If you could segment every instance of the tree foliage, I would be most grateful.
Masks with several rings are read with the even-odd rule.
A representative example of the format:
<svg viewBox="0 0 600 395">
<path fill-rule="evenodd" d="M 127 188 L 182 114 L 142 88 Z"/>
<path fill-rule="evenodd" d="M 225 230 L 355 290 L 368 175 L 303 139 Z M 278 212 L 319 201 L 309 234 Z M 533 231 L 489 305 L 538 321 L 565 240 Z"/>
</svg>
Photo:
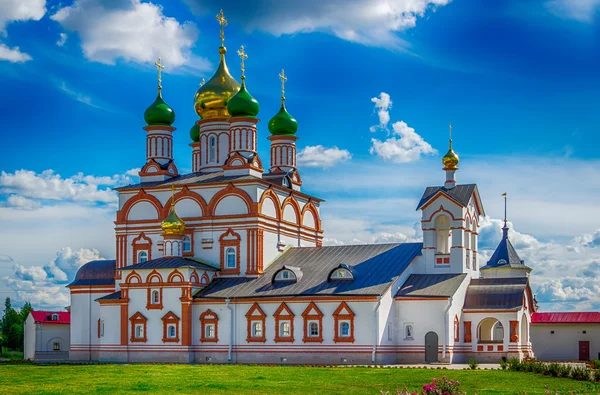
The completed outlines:
<svg viewBox="0 0 600 395">
<path fill-rule="evenodd" d="M 28 301 L 22 309 L 18 312 L 13 308 L 9 297 L 6 297 L 5 304 L 4 314 L 0 322 L 0 331 L 2 334 L 2 342 L 3 346 L 9 349 L 23 351 L 24 326 L 25 320 L 31 311 L 33 310 L 31 305 Z"/>
</svg>

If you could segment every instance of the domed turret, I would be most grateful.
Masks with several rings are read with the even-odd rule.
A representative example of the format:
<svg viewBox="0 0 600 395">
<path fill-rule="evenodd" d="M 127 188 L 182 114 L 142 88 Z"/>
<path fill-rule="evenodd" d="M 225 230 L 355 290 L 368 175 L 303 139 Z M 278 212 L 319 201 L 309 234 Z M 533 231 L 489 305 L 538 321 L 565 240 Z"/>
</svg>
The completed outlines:
<svg viewBox="0 0 600 395">
<path fill-rule="evenodd" d="M 173 109 L 164 101 L 161 94 L 160 88 L 155 101 L 145 110 L 144 115 L 145 122 L 149 125 L 159 125 L 170 126 L 174 123 L 175 119 L 175 113 Z"/>
<path fill-rule="evenodd" d="M 283 99 L 279 112 L 269 121 L 268 126 L 269 131 L 273 135 L 294 135 L 298 128 L 298 124 L 295 118 L 290 115 L 286 108 Z"/>
<path fill-rule="evenodd" d="M 232 117 L 248 117 L 255 118 L 259 112 L 260 107 L 258 101 L 247 91 L 244 79 L 242 79 L 242 84 L 240 89 L 235 96 L 230 99 L 227 105 L 227 109 L 229 113 Z"/>
<path fill-rule="evenodd" d="M 198 142 L 199 140 L 200 131 L 199 126 L 195 123 L 193 127 L 190 130 L 190 138 L 191 138 L 193 142 Z"/>
<path fill-rule="evenodd" d="M 459 158 L 457 154 L 453 151 L 452 144 L 452 140 L 450 140 L 450 146 L 448 151 L 444 156 L 442 159 L 442 163 L 443 163 L 445 169 L 453 169 L 453 170 L 457 169 L 457 166 L 459 162 Z"/>
<path fill-rule="evenodd" d="M 175 211 L 174 202 L 170 209 L 168 216 L 162 221 L 161 226 L 164 235 L 183 235 L 185 230 L 185 225 L 183 221 L 178 216 Z"/>
</svg>

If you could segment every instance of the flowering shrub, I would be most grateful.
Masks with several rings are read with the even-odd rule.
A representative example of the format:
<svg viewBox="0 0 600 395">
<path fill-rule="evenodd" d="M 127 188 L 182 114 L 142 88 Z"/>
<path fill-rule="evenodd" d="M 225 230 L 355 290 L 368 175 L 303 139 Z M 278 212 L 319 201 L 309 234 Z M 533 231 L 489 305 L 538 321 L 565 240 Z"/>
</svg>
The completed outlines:
<svg viewBox="0 0 600 395">
<path fill-rule="evenodd" d="M 424 385 L 421 394 L 414 392 L 411 393 L 406 387 L 402 390 L 398 389 L 397 388 L 394 395 L 462 395 L 467 394 L 459 390 L 460 385 L 459 381 L 455 381 L 448 379 L 444 376 L 441 380 L 434 378 L 430 384 Z M 380 391 L 382 395 L 390 395 L 389 392 Z"/>
</svg>

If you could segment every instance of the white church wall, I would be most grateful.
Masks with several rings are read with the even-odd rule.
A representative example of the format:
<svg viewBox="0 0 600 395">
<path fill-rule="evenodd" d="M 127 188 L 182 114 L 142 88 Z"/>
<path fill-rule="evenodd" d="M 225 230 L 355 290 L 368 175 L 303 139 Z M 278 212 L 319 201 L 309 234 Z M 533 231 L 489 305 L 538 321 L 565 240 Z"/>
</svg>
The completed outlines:
<svg viewBox="0 0 600 395">
<path fill-rule="evenodd" d="M 176 201 L 175 208 L 176 212 L 181 218 L 194 217 L 201 217 L 203 214 L 202 209 L 199 204 L 194 200 L 190 198 L 185 198 Z"/>
<path fill-rule="evenodd" d="M 268 216 L 272 218 L 277 218 L 275 204 L 272 199 L 267 198 L 263 201 L 261 210 L 261 214 Z"/>
<path fill-rule="evenodd" d="M 118 210 L 121 210 L 127 201 L 137 194 L 137 190 L 136 192 L 122 192 L 118 193 Z"/>
<path fill-rule="evenodd" d="M 215 215 L 229 215 L 248 214 L 248 208 L 246 202 L 242 198 L 235 195 L 227 196 L 220 200 L 215 210 Z"/>
<path fill-rule="evenodd" d="M 584 341 L 588 341 L 590 346 L 590 359 L 600 358 L 600 324 L 534 324 L 530 326 L 532 347 L 536 359 L 543 361 L 574 361 L 579 360 L 579 342 Z"/>
<path fill-rule="evenodd" d="M 298 222 L 298 218 L 296 213 L 292 205 L 291 204 L 287 204 L 284 209 L 283 212 L 283 220 L 287 221 L 291 223 L 295 224 Z"/>
<path fill-rule="evenodd" d="M 159 214 L 155 206 L 150 203 L 146 201 L 139 201 L 132 206 L 129 210 L 127 220 L 150 220 L 159 219 Z"/>
<path fill-rule="evenodd" d="M 35 356 L 36 339 L 35 336 L 36 326 L 35 322 L 31 313 L 30 313 L 25 321 L 24 330 L 24 352 L 23 359 L 28 360 L 34 358 Z"/>
<path fill-rule="evenodd" d="M 96 327 L 98 318 L 100 318 L 100 305 L 95 300 L 113 292 L 104 292 L 81 294 L 75 294 L 71 293 L 71 308 L 70 341 L 71 349 L 69 355 L 69 359 L 80 360 L 89 360 L 91 357 L 89 350 L 90 345 L 95 346 L 99 344 Z"/>
<path fill-rule="evenodd" d="M 120 321 L 121 307 L 117 305 L 100 305 L 100 320 L 104 322 L 103 333 L 101 327 L 101 332 L 100 343 L 103 345 L 120 345 L 121 341 L 121 330 Z"/>
</svg>

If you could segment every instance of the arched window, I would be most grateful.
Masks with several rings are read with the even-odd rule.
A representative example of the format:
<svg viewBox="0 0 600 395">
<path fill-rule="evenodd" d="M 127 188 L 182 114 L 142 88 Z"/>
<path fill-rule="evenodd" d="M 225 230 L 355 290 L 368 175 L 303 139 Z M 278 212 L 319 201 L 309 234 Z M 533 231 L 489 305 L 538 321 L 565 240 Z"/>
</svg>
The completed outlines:
<svg viewBox="0 0 600 395">
<path fill-rule="evenodd" d="M 354 278 L 353 274 L 347 265 L 339 265 L 345 267 L 340 267 L 331 272 L 329 279 L 330 281 L 335 280 L 347 280 L 351 281 L 355 279 Z"/>
<path fill-rule="evenodd" d="M 138 254 L 138 263 L 143 263 L 148 261 L 148 255 L 147 251 L 140 251 Z"/>
<path fill-rule="evenodd" d="M 319 335 L 319 326 L 317 322 L 310 322 L 309 327 L 309 337 L 318 337 Z"/>
<path fill-rule="evenodd" d="M 171 338 L 175 338 L 176 336 L 176 329 L 175 325 L 169 325 L 168 330 L 168 337 Z"/>
<path fill-rule="evenodd" d="M 340 323 L 340 337 L 349 337 L 350 335 L 350 323 L 346 321 L 344 321 Z"/>
<path fill-rule="evenodd" d="M 441 215 L 435 218 L 436 240 L 436 249 L 437 254 L 450 254 L 452 232 L 450 228 L 450 220 L 446 215 Z"/>
<path fill-rule="evenodd" d="M 235 268 L 236 268 L 237 264 L 236 263 L 236 252 L 234 248 L 227 248 L 226 253 L 226 268 L 230 269 Z"/>
<path fill-rule="evenodd" d="M 205 329 L 205 337 L 211 339 L 215 337 L 215 328 L 214 324 L 206 324 Z"/>
<path fill-rule="evenodd" d="M 209 141 L 209 161 L 211 162 L 215 162 L 216 160 L 216 137 L 212 136 Z"/>
<path fill-rule="evenodd" d="M 406 325 L 405 328 L 405 339 L 413 339 L 413 329 L 412 325 Z"/>
<path fill-rule="evenodd" d="M 280 323 L 279 330 L 279 336 L 282 337 L 289 337 L 290 335 L 290 322 L 288 321 L 284 321 Z"/>
<path fill-rule="evenodd" d="M 144 337 L 144 326 L 141 324 L 137 324 L 135 327 L 135 337 L 139 339 Z"/>
<path fill-rule="evenodd" d="M 183 239 L 183 251 L 186 252 L 191 252 L 191 239 L 189 236 L 185 236 Z"/>
<path fill-rule="evenodd" d="M 159 292 L 158 290 L 153 290 L 152 292 L 152 296 L 151 301 L 152 299 L 152 304 L 158 304 L 160 303 Z"/>
<path fill-rule="evenodd" d="M 252 323 L 252 337 L 261 337 L 262 335 L 262 322 L 256 321 Z"/>
</svg>

